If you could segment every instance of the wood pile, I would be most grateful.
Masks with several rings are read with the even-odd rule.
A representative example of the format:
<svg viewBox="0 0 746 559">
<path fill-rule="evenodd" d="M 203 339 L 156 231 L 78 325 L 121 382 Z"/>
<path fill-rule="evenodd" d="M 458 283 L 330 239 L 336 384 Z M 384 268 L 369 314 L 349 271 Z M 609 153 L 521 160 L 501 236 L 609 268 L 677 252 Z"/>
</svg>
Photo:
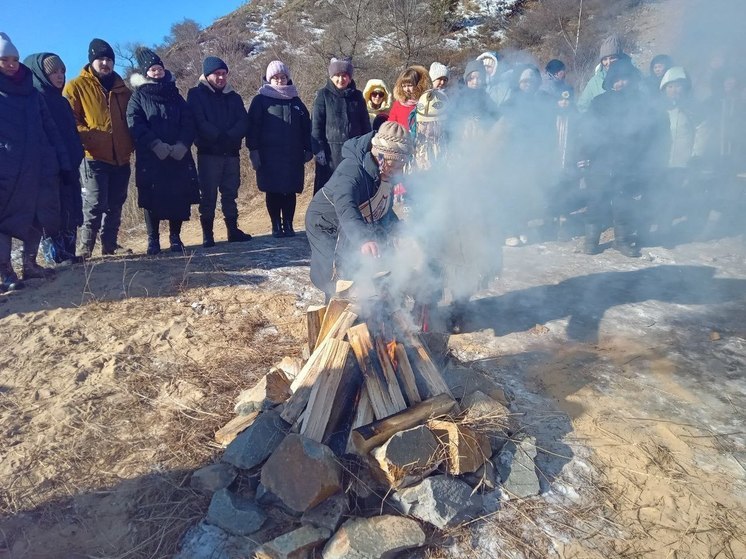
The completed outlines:
<svg viewBox="0 0 746 559">
<path fill-rule="evenodd" d="M 336 297 L 328 305 L 310 307 L 306 314 L 308 333 L 308 359 L 301 365 L 287 366 L 288 358 L 253 388 L 241 394 L 247 397 L 236 405 L 238 415 L 215 434 L 216 442 L 228 446 L 223 462 L 248 476 L 251 504 L 236 497 L 220 497 L 234 507 L 243 502 L 254 519 L 256 512 L 252 507 L 279 507 L 291 514 L 302 515 L 301 524 L 319 508 L 327 507 L 338 512 L 336 520 L 329 523 L 328 514 L 316 514 L 326 519 L 322 525 L 308 521 L 325 534 L 334 534 L 344 518 L 380 515 L 385 500 L 389 507 L 438 527 L 451 526 L 479 515 L 481 505 L 476 505 L 473 487 L 480 485 L 479 480 L 469 486 L 465 476 L 477 477 L 495 469 L 488 464 L 496 451 L 493 437 L 458 420 L 465 416 L 417 328 L 402 308 L 390 308 L 385 299 L 364 308 L 351 298 Z M 423 492 L 434 495 L 441 490 L 444 496 L 463 495 L 462 510 L 448 502 L 453 517 L 431 520 L 432 512 L 422 512 L 406 500 L 424 502 Z M 218 505 L 206 520 L 234 534 L 237 530 L 223 524 L 246 513 L 240 510 L 218 511 Z M 267 556 L 266 545 L 256 557 Z M 501 409 L 509 413 L 502 403 L 492 402 Z M 371 503 L 367 514 L 362 503 Z M 331 539 L 326 549 L 336 548 Z M 397 493 L 401 493 L 401 502 L 397 505 Z"/>
</svg>

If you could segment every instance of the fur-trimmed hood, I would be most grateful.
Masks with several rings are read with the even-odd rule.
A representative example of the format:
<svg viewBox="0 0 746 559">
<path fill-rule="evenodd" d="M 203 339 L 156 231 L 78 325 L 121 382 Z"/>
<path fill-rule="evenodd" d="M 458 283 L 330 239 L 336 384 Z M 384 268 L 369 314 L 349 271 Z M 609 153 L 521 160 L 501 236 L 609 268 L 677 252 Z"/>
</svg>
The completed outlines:
<svg viewBox="0 0 746 559">
<path fill-rule="evenodd" d="M 413 70 L 419 75 L 418 83 L 415 85 L 412 97 L 415 101 L 419 99 L 422 94 L 432 88 L 432 84 L 429 75 L 429 70 L 420 65 L 413 65 L 406 68 L 398 77 L 394 88 L 394 98 L 401 103 L 403 103 L 408 99 L 402 88 L 402 80 L 405 73 L 409 70 Z"/>
<path fill-rule="evenodd" d="M 390 109 L 392 102 L 392 97 L 390 91 L 383 80 L 377 79 L 370 79 L 366 84 L 363 93 L 367 108 L 370 111 L 375 110 L 379 112 L 383 111 L 384 112 Z M 384 99 L 380 108 L 374 110 L 370 102 L 372 92 L 375 90 L 380 90 L 384 92 Z"/>
<path fill-rule="evenodd" d="M 209 82 L 203 74 L 198 78 L 198 84 L 201 84 L 205 86 L 214 93 L 216 91 Z M 226 85 L 221 92 L 226 94 L 234 91 L 230 83 L 226 83 Z"/>
<path fill-rule="evenodd" d="M 134 72 L 129 79 L 131 85 L 133 89 L 137 89 L 145 85 L 151 84 L 156 85 L 160 85 L 171 82 L 171 83 L 175 83 L 175 79 L 170 71 L 166 70 L 164 78 L 161 80 L 156 80 L 138 72 Z"/>
</svg>

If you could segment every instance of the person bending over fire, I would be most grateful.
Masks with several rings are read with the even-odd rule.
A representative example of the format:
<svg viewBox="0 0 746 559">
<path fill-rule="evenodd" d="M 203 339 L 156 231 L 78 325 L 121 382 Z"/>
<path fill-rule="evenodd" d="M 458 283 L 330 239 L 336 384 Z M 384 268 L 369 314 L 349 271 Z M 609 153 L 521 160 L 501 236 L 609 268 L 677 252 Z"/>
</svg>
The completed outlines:
<svg viewBox="0 0 746 559">
<path fill-rule="evenodd" d="M 313 284 L 324 292 L 328 301 L 335 291 L 335 280 L 351 278 L 369 258 L 378 258 L 388 240 L 392 227 L 398 220 L 393 210 L 392 186 L 397 182 L 393 179 L 413 156 L 413 146 L 409 132 L 398 123 L 390 121 L 382 124 L 379 130 L 346 141 L 342 149 L 343 160 L 329 181 L 314 196 L 308 208 L 305 219 L 306 231 L 311 250 L 310 278 Z"/>
</svg>

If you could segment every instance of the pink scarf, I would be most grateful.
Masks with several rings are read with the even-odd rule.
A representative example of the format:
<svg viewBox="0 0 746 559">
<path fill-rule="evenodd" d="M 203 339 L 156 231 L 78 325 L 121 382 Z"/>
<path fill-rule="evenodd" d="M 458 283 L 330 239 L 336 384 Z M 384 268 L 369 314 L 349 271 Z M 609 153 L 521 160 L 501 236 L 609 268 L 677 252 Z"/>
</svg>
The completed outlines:
<svg viewBox="0 0 746 559">
<path fill-rule="evenodd" d="M 271 98 L 283 100 L 288 100 L 298 96 L 298 92 L 295 85 L 274 86 L 270 84 L 264 83 L 258 91 L 258 94 L 267 96 Z"/>
</svg>

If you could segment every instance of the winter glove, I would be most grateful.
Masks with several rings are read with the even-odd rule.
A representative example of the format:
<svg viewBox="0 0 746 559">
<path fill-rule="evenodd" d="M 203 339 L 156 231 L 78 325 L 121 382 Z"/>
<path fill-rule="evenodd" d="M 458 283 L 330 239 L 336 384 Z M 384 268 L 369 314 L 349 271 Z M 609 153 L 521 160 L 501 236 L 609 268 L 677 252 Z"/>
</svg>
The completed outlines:
<svg viewBox="0 0 746 559">
<path fill-rule="evenodd" d="M 189 150 L 182 142 L 178 142 L 171 146 L 171 157 L 178 161 L 182 160 L 185 156 Z"/>
<path fill-rule="evenodd" d="M 258 150 L 251 150 L 249 155 L 251 165 L 254 171 L 258 171 L 261 166 L 261 161 L 260 154 Z"/>
<path fill-rule="evenodd" d="M 62 170 L 60 174 L 61 175 L 61 179 L 64 185 L 80 185 L 80 177 L 79 172 L 77 169 L 73 171 Z"/>
<path fill-rule="evenodd" d="M 307 163 L 313 159 L 313 153 L 310 151 L 304 151 L 304 163 Z"/>
<path fill-rule="evenodd" d="M 150 147 L 159 160 L 163 161 L 170 155 L 171 151 L 171 146 L 165 143 L 160 140 L 156 140 Z"/>
<path fill-rule="evenodd" d="M 322 151 L 316 154 L 315 155 L 315 159 L 317 164 L 321 166 L 326 166 L 327 164 L 327 160 L 324 152 Z"/>
</svg>

